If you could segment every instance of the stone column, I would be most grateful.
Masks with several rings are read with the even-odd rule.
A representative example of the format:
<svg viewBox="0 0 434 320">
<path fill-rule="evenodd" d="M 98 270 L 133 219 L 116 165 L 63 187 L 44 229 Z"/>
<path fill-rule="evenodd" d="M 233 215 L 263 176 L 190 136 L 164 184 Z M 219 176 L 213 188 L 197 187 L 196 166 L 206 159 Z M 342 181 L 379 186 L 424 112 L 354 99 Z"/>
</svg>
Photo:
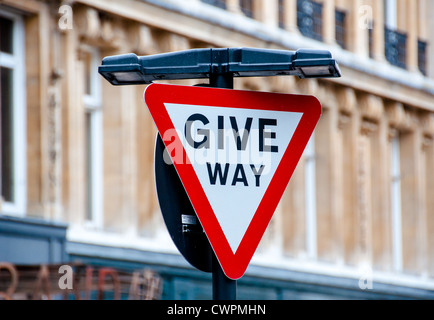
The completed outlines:
<svg viewBox="0 0 434 320">
<path fill-rule="evenodd" d="M 428 36 L 430 29 L 428 25 L 427 17 L 430 17 L 430 8 L 428 2 L 432 2 L 433 1 L 425 0 L 419 0 L 418 3 L 419 5 L 417 9 L 417 16 L 419 17 L 418 22 L 418 27 L 419 31 L 418 36 L 422 39 L 426 39 Z M 431 20 L 433 19 L 428 19 Z"/>
<path fill-rule="evenodd" d="M 378 61 L 385 61 L 385 48 L 384 25 L 385 24 L 384 17 L 384 0 L 377 0 L 373 2 L 373 9 L 374 21 L 371 26 L 373 29 L 371 30 L 373 39 L 372 38 L 372 43 L 373 49 L 372 47 L 373 58 Z"/>
<path fill-rule="evenodd" d="M 425 232 L 424 247 L 424 255 L 428 260 L 424 262 L 424 272 L 427 272 L 430 277 L 434 276 L 434 255 L 430 254 L 434 251 L 434 197 L 431 196 L 434 194 L 434 166 L 432 165 L 434 162 L 434 135 L 433 131 L 434 127 L 434 113 L 430 113 L 429 115 L 426 115 L 426 121 L 431 124 L 425 126 L 428 130 L 425 129 L 425 133 L 423 145 L 424 159 L 424 164 L 425 170 L 424 174 L 425 190 L 424 213 L 425 217 L 423 222 L 425 226 L 423 230 Z"/>
<path fill-rule="evenodd" d="M 349 50 L 350 50 L 357 55 L 365 56 L 369 56 L 368 33 L 364 26 L 362 27 L 359 20 L 359 15 L 360 9 L 363 4 L 363 0 L 352 0 L 351 3 L 351 7 L 349 17 Z"/>
<path fill-rule="evenodd" d="M 336 29 L 335 22 L 335 0 L 324 0 L 323 3 L 323 38 L 325 43 L 330 44 L 335 44 L 335 33 Z"/>
<path fill-rule="evenodd" d="M 278 0 L 254 0 L 254 4 L 253 8 L 254 12 L 253 14 L 254 18 L 260 21 L 267 26 L 272 27 L 278 27 Z"/>
<path fill-rule="evenodd" d="M 371 174 L 373 183 L 371 191 L 372 197 L 372 261 L 374 269 L 389 271 L 392 266 L 392 259 L 391 224 L 390 205 L 391 165 L 391 160 L 389 146 L 389 125 L 386 112 L 383 113 L 378 120 L 378 129 L 374 133 L 372 141 L 372 165 Z"/>
<path fill-rule="evenodd" d="M 338 125 L 342 143 L 342 157 L 340 170 L 343 172 L 342 177 L 342 189 L 341 193 L 342 219 L 341 224 L 343 231 L 343 258 L 346 264 L 355 264 L 356 240 L 356 220 L 357 204 L 356 200 L 357 154 L 357 141 L 359 133 L 359 119 L 357 106 L 358 102 L 354 90 L 350 88 L 343 88 L 338 91 L 337 98 L 339 109 L 339 121 Z"/>
<path fill-rule="evenodd" d="M 372 158 L 371 142 L 372 136 L 377 127 L 374 124 L 365 120 L 361 120 L 360 133 L 358 138 L 356 156 L 357 154 L 357 176 L 356 180 L 357 190 L 356 235 L 357 247 L 357 257 L 356 261 L 359 266 L 372 266 L 372 231 L 371 227 L 372 223 L 372 198 L 370 193 L 372 189 L 371 173 L 372 169 L 371 156 Z"/>
<path fill-rule="evenodd" d="M 85 73 L 79 41 L 80 36 L 85 33 L 91 33 L 92 28 L 91 25 L 97 25 L 98 21 L 95 14 L 84 9 L 74 12 L 74 18 L 81 22 L 80 27 L 73 30 L 65 32 L 64 37 L 65 53 L 64 57 L 65 78 L 63 83 L 65 111 L 62 115 L 63 119 L 63 134 L 62 145 L 64 156 L 63 182 L 66 212 L 68 216 L 67 220 L 73 228 L 77 226 L 83 226 L 85 222 L 85 154 L 84 149 L 85 134 L 84 117 L 85 111 L 83 102 L 83 98 L 85 90 L 84 77 Z"/>
<path fill-rule="evenodd" d="M 39 24 L 40 30 L 40 52 L 41 58 L 40 63 L 41 67 L 40 71 L 41 87 L 41 190 L 42 203 L 44 212 L 44 218 L 50 220 L 62 220 L 61 200 L 62 190 L 62 174 L 61 121 L 61 91 L 59 79 L 61 75 L 60 70 L 62 63 L 58 48 L 60 48 L 60 36 L 57 27 L 50 18 L 48 6 L 43 6 L 40 12 L 40 19 Z"/>
<path fill-rule="evenodd" d="M 414 110 L 408 110 L 404 112 L 404 119 L 401 126 L 397 128 L 399 131 L 400 167 L 400 176 L 401 194 L 400 194 L 402 230 L 400 236 L 402 240 L 402 272 L 420 273 L 422 269 L 422 258 L 423 254 L 421 245 L 425 227 L 423 219 L 423 200 L 424 188 L 422 175 L 423 147 L 423 137 L 421 124 Z"/>
<path fill-rule="evenodd" d="M 226 0 L 226 6 L 228 11 L 233 13 L 240 14 L 242 13 L 240 8 L 240 4 L 239 1 L 241 0 Z M 192 0 L 195 1 L 200 1 L 198 0 Z"/>
<path fill-rule="evenodd" d="M 284 21 L 285 29 L 291 32 L 298 32 L 297 19 L 297 0 L 284 0 L 283 5 L 284 14 L 283 12 Z"/>
<path fill-rule="evenodd" d="M 376 211 L 382 207 L 382 198 L 381 194 L 385 194 L 383 186 L 387 183 L 387 177 L 385 168 L 381 158 L 381 149 L 379 127 L 379 123 L 383 115 L 384 107 L 381 98 L 370 94 L 366 94 L 361 97 L 359 103 L 361 122 L 358 152 L 357 194 L 358 212 L 358 239 L 359 259 L 358 263 L 364 265 L 371 267 L 373 263 L 374 243 L 373 225 L 374 215 L 380 214 Z"/>
<path fill-rule="evenodd" d="M 338 104 L 330 95 L 324 100 L 329 102 L 323 104 L 323 113 L 315 130 L 316 178 L 316 196 L 317 202 L 316 213 L 317 219 L 316 223 L 317 231 L 317 254 L 319 260 L 332 262 L 340 264 L 343 263 L 344 232 L 342 205 L 340 201 L 342 189 L 342 136 L 339 129 L 339 115 Z M 325 93 L 333 92 L 332 88 L 326 86 Z"/>
<path fill-rule="evenodd" d="M 412 72 L 419 72 L 418 63 L 418 20 L 419 20 L 417 11 L 418 1 L 406 1 L 407 35 L 407 69 Z"/>
<path fill-rule="evenodd" d="M 434 2 L 430 0 L 427 4 L 427 9 L 426 14 L 424 17 L 425 21 L 427 21 L 428 26 L 428 30 L 434 30 L 434 20 L 429 13 L 434 11 Z M 429 63 L 429 64 L 427 72 L 429 77 L 433 77 L 434 75 L 434 63 Z M 427 56 L 429 57 L 433 57 L 434 55 L 434 45 L 430 45 L 427 49 Z M 434 33 L 430 32 L 430 37 L 431 38 L 427 39 L 430 44 L 434 43 Z"/>
<path fill-rule="evenodd" d="M 420 228 L 419 233 L 419 246 L 420 274 L 423 276 L 428 276 L 432 267 L 432 261 L 430 261 L 430 254 L 433 248 L 432 233 L 434 226 L 434 202 L 431 195 L 433 194 L 434 188 L 434 171 L 433 167 L 434 155 L 434 113 L 430 112 L 425 112 L 420 115 L 421 129 L 421 161 L 420 165 L 421 205 L 420 220 L 419 224 Z"/>
</svg>

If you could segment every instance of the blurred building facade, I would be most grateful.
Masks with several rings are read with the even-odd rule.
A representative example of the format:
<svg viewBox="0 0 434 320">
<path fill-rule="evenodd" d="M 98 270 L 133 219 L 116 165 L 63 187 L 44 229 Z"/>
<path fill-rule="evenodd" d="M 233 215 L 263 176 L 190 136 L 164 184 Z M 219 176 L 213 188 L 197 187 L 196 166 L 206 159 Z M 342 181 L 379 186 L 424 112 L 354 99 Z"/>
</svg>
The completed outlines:
<svg viewBox="0 0 434 320">
<path fill-rule="evenodd" d="M 339 79 L 301 80 L 294 77 L 250 78 L 235 80 L 236 89 L 316 95 L 323 105 L 323 115 L 245 276 L 239 282 L 239 297 L 245 299 L 434 298 L 434 21 L 434 2 L 430 0 L 112 0 L 0 0 L 1 142 L 0 260 L 20 264 L 36 264 L 80 262 L 126 268 L 150 267 L 164 278 L 163 299 L 192 299 L 211 298 L 211 276 L 192 269 L 176 251 L 162 219 L 155 191 L 153 164 L 156 129 L 143 101 L 144 86 L 113 87 L 96 72 L 103 57 L 131 52 L 144 55 L 195 48 L 220 47 L 254 47 L 292 50 L 310 48 L 330 50 L 340 65 L 343 77 Z M 180 81 L 175 83 L 193 85 L 196 81 Z"/>
</svg>

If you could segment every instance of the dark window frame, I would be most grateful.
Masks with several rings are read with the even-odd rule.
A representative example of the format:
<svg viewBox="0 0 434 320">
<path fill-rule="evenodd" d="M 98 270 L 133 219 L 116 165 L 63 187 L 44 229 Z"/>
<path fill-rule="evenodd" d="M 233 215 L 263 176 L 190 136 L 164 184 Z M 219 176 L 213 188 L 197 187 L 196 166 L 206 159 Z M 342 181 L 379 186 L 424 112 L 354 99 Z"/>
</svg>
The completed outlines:
<svg viewBox="0 0 434 320">
<path fill-rule="evenodd" d="M 428 44 L 427 42 L 420 39 L 418 41 L 418 67 L 420 71 L 423 75 L 427 76 L 427 52 Z"/>
<path fill-rule="evenodd" d="M 253 0 L 240 0 L 239 2 L 240 8 L 242 12 L 246 17 L 253 18 L 254 14 L 253 15 L 254 9 L 254 5 Z"/>
<path fill-rule="evenodd" d="M 305 36 L 319 41 L 323 41 L 323 4 L 310 0 L 297 0 L 297 25 L 301 33 Z"/>
<path fill-rule="evenodd" d="M 347 34 L 346 30 L 347 30 L 346 26 L 347 22 L 347 12 L 343 10 L 335 9 L 335 35 L 336 43 L 341 47 L 345 49 L 347 48 Z"/>
<path fill-rule="evenodd" d="M 407 64 L 406 60 L 407 58 L 407 34 L 387 27 L 385 25 L 385 52 L 386 60 L 391 64 L 400 68 L 407 69 Z"/>
<path fill-rule="evenodd" d="M 227 5 L 225 0 L 200 0 L 204 3 L 220 8 L 225 10 L 227 9 Z"/>
<path fill-rule="evenodd" d="M 285 15 L 284 11 L 285 7 L 284 4 L 284 0 L 278 0 L 278 22 L 279 28 L 284 29 L 286 28 L 285 21 Z"/>
</svg>

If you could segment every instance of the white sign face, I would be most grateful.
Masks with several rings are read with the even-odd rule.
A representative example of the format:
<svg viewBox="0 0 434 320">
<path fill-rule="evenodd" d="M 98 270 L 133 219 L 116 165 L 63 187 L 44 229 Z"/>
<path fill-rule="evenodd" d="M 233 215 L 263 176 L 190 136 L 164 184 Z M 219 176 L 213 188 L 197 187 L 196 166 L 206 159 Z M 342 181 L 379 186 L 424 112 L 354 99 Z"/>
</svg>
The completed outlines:
<svg viewBox="0 0 434 320">
<path fill-rule="evenodd" d="M 172 121 L 177 134 L 181 141 L 190 162 L 194 169 L 219 223 L 234 254 L 235 253 L 278 167 L 292 137 L 299 124 L 303 114 L 296 112 L 270 111 L 265 110 L 245 109 L 165 103 L 166 109 Z M 174 160 L 186 161 L 180 153 L 179 157 L 171 155 Z M 176 134 L 167 131 L 165 135 Z M 170 140 L 166 135 L 163 140 Z"/>
<path fill-rule="evenodd" d="M 145 101 L 166 147 L 165 162 L 173 163 L 184 188 L 216 256 L 226 276 L 234 280 L 242 277 L 267 227 L 321 115 L 321 105 L 315 97 L 309 96 L 210 88 L 152 84 L 145 91 Z"/>
</svg>

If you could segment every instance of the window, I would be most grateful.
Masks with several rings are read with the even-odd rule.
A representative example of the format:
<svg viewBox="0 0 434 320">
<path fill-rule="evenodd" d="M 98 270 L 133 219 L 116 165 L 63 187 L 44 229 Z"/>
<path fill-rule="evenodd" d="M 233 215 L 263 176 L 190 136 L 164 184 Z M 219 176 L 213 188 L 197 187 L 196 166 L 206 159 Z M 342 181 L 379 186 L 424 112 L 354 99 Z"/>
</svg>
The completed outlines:
<svg viewBox="0 0 434 320">
<path fill-rule="evenodd" d="M 315 143 L 314 136 L 312 136 L 305 150 L 305 199 L 306 221 L 306 248 L 307 256 L 312 259 L 317 257 L 317 248 L 316 244 L 317 240 L 316 215 L 316 178 L 315 167 L 316 163 L 315 158 Z"/>
<path fill-rule="evenodd" d="M 84 97 L 85 113 L 84 117 L 85 125 L 85 155 L 86 193 L 86 212 L 85 217 L 87 222 L 92 226 L 97 228 L 102 226 L 103 208 L 103 201 L 102 197 L 103 193 L 103 185 L 102 181 L 103 173 L 102 138 L 102 116 L 101 85 L 100 78 L 98 74 L 98 64 L 100 59 L 100 55 L 97 49 L 89 47 L 84 47 L 83 53 L 84 75 Z"/>
<path fill-rule="evenodd" d="M 285 11 L 284 13 L 285 8 L 284 4 L 284 0 L 279 0 L 278 3 L 278 20 L 279 28 L 284 29 L 285 29 Z"/>
<path fill-rule="evenodd" d="M 418 41 L 418 66 L 421 73 L 426 76 L 427 74 L 427 43 L 423 41 L 419 40 Z"/>
<path fill-rule="evenodd" d="M 400 141 L 398 132 L 392 141 L 391 164 L 391 200 L 392 222 L 392 240 L 393 262 L 394 269 L 397 271 L 402 271 L 402 228 L 401 205 L 401 180 L 400 157 Z"/>
<path fill-rule="evenodd" d="M 21 17 L 10 13 L 1 11 L 0 14 L 0 98 L 1 118 L 0 122 L 1 138 L 0 142 L 1 164 L 0 171 L 1 183 L 2 211 L 9 214 L 24 215 L 26 207 L 26 120 L 25 98 L 24 25 Z"/>
<path fill-rule="evenodd" d="M 346 48 L 346 26 L 345 28 L 346 20 L 346 15 L 345 11 L 335 10 L 335 35 L 336 41 L 339 46 L 343 48 Z"/>
<path fill-rule="evenodd" d="M 385 55 L 390 64 L 402 68 L 406 69 L 406 57 L 407 35 L 405 34 L 385 27 Z"/>
<path fill-rule="evenodd" d="M 241 10 L 245 16 L 252 18 L 253 18 L 253 0 L 240 0 L 240 6 Z"/>
<path fill-rule="evenodd" d="M 322 41 L 322 18 L 323 4 L 319 3 L 309 0 L 297 0 L 297 21 L 298 27 L 300 31 L 304 36 L 317 40 Z"/>
<path fill-rule="evenodd" d="M 372 22 L 372 25 L 373 27 L 368 29 L 368 33 L 369 51 L 369 56 L 372 60 L 374 57 L 374 32 L 373 28 L 374 28 L 374 24 Z"/>
<path fill-rule="evenodd" d="M 226 3 L 226 1 L 224 0 L 201 0 L 202 2 L 215 6 L 219 8 L 225 9 L 227 8 Z"/>
</svg>

